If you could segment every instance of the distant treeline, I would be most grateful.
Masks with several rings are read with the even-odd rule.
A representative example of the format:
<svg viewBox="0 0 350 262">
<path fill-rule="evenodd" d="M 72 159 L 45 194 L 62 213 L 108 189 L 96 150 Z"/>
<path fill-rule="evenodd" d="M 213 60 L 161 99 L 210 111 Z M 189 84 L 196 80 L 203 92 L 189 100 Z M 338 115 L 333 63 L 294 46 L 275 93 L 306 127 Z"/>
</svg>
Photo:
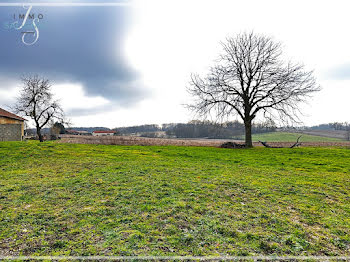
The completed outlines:
<svg viewBox="0 0 350 262">
<path fill-rule="evenodd" d="M 350 123 L 346 122 L 334 122 L 332 123 L 322 124 L 310 127 L 305 127 L 305 129 L 318 130 L 340 130 L 349 131 L 350 129 Z"/>
<path fill-rule="evenodd" d="M 134 135 L 148 137 L 163 137 L 186 138 L 242 138 L 245 132 L 244 128 L 244 124 L 238 121 L 232 121 L 221 124 L 209 121 L 204 121 L 194 120 L 188 123 L 174 123 L 158 125 L 154 124 L 114 128 L 112 129 L 104 127 L 79 127 L 65 128 L 56 123 L 53 127 L 43 129 L 43 134 L 50 134 L 55 126 L 60 128 L 58 133 L 66 133 L 66 130 L 85 131 L 92 133 L 93 131 L 100 130 L 116 130 L 118 135 Z M 300 130 L 350 130 L 350 123 L 344 122 L 335 122 L 308 127 L 301 127 L 296 129 Z M 276 125 L 272 122 L 267 121 L 267 122 L 253 124 L 252 131 L 254 134 L 260 133 L 273 132 L 277 130 Z M 35 129 L 27 129 L 26 131 L 28 135 L 35 135 Z M 289 130 L 294 129 L 291 127 L 284 127 L 284 129 Z"/>
<path fill-rule="evenodd" d="M 162 131 L 162 125 L 160 126 L 155 124 L 151 124 L 149 125 L 144 125 L 134 126 L 115 128 L 114 130 L 118 131 L 118 133 L 123 134 L 135 134 L 140 133 L 155 132 Z"/>
<path fill-rule="evenodd" d="M 162 136 L 182 138 L 229 138 L 238 137 L 244 134 L 244 125 L 238 121 L 228 122 L 221 124 L 216 123 L 208 121 L 200 121 L 196 120 L 188 123 L 175 123 L 159 125 L 145 125 L 117 128 L 116 129 L 119 133 L 123 135 L 138 134 L 142 136 L 153 137 Z M 265 123 L 253 124 L 253 133 L 257 133 L 272 132 L 276 130 L 276 127 L 273 123 L 267 122 Z"/>
</svg>

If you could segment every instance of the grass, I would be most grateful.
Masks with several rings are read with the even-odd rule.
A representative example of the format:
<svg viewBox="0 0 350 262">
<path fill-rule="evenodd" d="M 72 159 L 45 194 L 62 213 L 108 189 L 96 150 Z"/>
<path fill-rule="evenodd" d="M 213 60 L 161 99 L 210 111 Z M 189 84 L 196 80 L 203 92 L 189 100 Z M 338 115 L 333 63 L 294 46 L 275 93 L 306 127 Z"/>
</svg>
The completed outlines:
<svg viewBox="0 0 350 262">
<path fill-rule="evenodd" d="M 300 139 L 301 142 L 337 142 L 343 141 L 343 140 L 336 138 L 325 137 L 312 135 L 295 133 L 281 132 L 270 132 L 272 133 L 254 134 L 253 133 L 252 140 L 256 142 L 260 140 L 261 141 L 266 142 L 264 141 L 271 142 L 295 142 L 300 135 L 303 135 Z"/>
<path fill-rule="evenodd" d="M 63 144 L 48 142 L 43 143 L 31 142 L 2 142 L 0 146 L 0 255 L 187 255 L 242 255 L 265 254 L 296 255 L 350 255 L 350 150 L 346 148 L 312 148 L 276 149 L 260 148 L 237 150 L 203 147 L 151 146 L 118 146 Z"/>
</svg>

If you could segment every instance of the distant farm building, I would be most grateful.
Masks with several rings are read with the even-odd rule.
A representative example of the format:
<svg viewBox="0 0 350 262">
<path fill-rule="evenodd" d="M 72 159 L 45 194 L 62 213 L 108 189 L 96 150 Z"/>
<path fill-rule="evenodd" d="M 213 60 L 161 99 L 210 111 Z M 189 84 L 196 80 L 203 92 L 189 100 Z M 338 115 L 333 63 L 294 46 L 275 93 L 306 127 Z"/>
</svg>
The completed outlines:
<svg viewBox="0 0 350 262">
<path fill-rule="evenodd" d="M 19 141 L 23 140 L 24 134 L 24 123 L 25 119 L 7 111 L 1 108 L 0 109 L 0 141 Z"/>
<path fill-rule="evenodd" d="M 111 130 L 113 131 L 93 131 L 92 135 L 95 136 L 112 136 L 116 134 L 118 132 Z"/>
</svg>

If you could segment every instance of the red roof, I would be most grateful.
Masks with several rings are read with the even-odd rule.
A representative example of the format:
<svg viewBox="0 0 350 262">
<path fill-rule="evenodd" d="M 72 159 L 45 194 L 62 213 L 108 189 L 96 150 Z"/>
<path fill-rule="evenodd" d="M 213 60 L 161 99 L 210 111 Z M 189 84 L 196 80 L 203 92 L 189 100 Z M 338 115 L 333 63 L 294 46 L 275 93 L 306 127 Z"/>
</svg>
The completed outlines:
<svg viewBox="0 0 350 262">
<path fill-rule="evenodd" d="M 23 118 L 16 115 L 5 110 L 1 108 L 0 109 L 0 116 L 5 117 L 12 119 L 21 120 L 19 121 L 24 121 L 27 120 Z"/>
<path fill-rule="evenodd" d="M 93 133 L 116 133 L 116 131 L 110 131 L 106 130 L 108 131 L 93 131 Z"/>
</svg>

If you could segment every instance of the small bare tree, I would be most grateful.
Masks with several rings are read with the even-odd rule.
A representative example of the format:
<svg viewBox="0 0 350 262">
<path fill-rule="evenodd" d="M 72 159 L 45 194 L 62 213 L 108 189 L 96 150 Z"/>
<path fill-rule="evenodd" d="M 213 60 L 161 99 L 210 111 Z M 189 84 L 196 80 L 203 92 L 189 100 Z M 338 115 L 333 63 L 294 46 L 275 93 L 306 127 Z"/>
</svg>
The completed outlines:
<svg viewBox="0 0 350 262">
<path fill-rule="evenodd" d="M 196 74 L 192 75 L 188 91 L 195 99 L 194 103 L 188 106 L 202 117 L 215 112 L 217 118 L 221 118 L 236 114 L 243 120 L 245 127 L 245 142 L 247 147 L 252 147 L 252 122 L 260 112 L 267 118 L 294 122 L 298 121 L 299 103 L 303 101 L 313 93 L 320 90 L 311 72 L 305 71 L 302 65 L 282 62 L 281 43 L 275 43 L 272 38 L 251 33 L 244 33 L 232 38 L 227 38 L 226 42 L 222 43 L 223 51 L 216 65 L 210 69 L 209 74 L 203 78 Z"/>
<path fill-rule="evenodd" d="M 42 78 L 37 75 L 33 75 L 35 76 L 22 77 L 22 81 L 23 85 L 20 94 L 14 107 L 16 113 L 29 117 L 35 122 L 36 132 L 40 142 L 43 142 L 43 137 L 41 131 L 46 125 L 55 121 L 64 122 L 64 114 L 62 109 L 58 102 L 59 101 L 53 101 L 53 96 L 51 90 L 52 85 L 48 79 Z"/>
</svg>

